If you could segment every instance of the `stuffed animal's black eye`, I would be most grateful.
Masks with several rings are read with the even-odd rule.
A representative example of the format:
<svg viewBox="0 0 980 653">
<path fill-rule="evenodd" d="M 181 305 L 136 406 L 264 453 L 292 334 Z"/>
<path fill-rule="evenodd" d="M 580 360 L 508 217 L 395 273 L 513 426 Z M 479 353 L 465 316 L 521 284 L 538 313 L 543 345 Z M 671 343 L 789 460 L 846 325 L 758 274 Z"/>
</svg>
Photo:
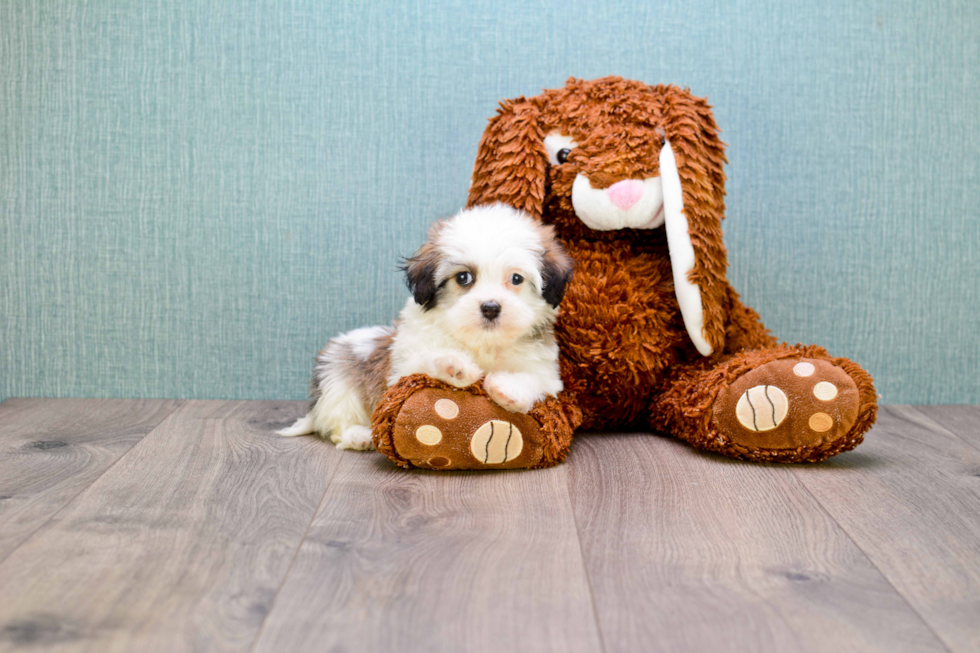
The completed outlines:
<svg viewBox="0 0 980 653">
<path fill-rule="evenodd" d="M 465 287 L 473 283 L 473 275 L 469 272 L 460 272 L 455 275 L 455 280 L 460 286 Z"/>
<path fill-rule="evenodd" d="M 563 164 L 567 162 L 568 157 L 572 149 L 567 148 L 563 148 L 557 152 L 556 157 L 559 164 Z"/>
<path fill-rule="evenodd" d="M 512 275 L 511 280 L 512 285 L 520 285 L 524 280 L 524 278 L 519 274 L 514 274 Z"/>
</svg>

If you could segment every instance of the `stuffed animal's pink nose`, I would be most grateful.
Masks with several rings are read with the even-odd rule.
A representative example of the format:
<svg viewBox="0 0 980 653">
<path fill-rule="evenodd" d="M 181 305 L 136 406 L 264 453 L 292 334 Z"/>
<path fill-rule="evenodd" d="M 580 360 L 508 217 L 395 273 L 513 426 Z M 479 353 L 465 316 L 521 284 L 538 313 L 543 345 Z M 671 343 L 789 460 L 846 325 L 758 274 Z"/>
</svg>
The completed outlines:
<svg viewBox="0 0 980 653">
<path fill-rule="evenodd" d="M 623 210 L 628 210 L 643 196 L 644 187 L 643 182 L 638 180 L 624 180 L 614 184 L 607 189 L 607 193 L 610 200 L 613 204 Z"/>
</svg>

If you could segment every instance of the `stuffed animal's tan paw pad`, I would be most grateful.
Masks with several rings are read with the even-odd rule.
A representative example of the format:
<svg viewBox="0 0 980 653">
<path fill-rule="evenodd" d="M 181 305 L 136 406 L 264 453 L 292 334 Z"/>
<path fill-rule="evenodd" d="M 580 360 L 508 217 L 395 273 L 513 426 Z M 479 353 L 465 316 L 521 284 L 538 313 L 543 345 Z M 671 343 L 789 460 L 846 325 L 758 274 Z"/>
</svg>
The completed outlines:
<svg viewBox="0 0 980 653">
<path fill-rule="evenodd" d="M 442 439 L 442 433 L 439 428 L 429 424 L 425 424 L 416 429 L 415 435 L 417 440 L 424 445 L 433 446 L 440 443 Z"/>
<path fill-rule="evenodd" d="M 856 420 L 859 407 L 859 395 L 855 382 L 842 369 L 823 359 L 784 359 L 770 362 L 744 374 L 721 392 L 715 404 L 714 419 L 719 431 L 736 444 L 753 449 L 789 449 L 820 446 L 845 435 Z"/>
<path fill-rule="evenodd" d="M 789 406 L 785 393 L 776 386 L 766 385 L 759 385 L 744 391 L 736 405 L 736 416 L 740 424 L 747 429 L 757 432 L 766 431 L 774 429 L 785 419 Z"/>
<path fill-rule="evenodd" d="M 444 419 L 449 420 L 453 419 L 459 414 L 459 408 L 457 404 L 450 399 L 439 399 L 434 404 L 434 409 L 437 414 Z"/>
<path fill-rule="evenodd" d="M 485 464 L 501 464 L 512 460 L 519 456 L 523 448 L 523 438 L 519 428 L 509 421 L 491 420 L 479 427 L 472 437 L 470 449 L 473 456 L 479 461 Z"/>
</svg>

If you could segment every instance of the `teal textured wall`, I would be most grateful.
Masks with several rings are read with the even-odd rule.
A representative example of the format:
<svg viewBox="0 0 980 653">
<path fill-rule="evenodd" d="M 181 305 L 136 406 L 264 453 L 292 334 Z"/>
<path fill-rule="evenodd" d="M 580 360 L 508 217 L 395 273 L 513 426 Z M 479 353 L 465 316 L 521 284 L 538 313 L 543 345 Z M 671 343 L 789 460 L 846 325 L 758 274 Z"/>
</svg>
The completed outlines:
<svg viewBox="0 0 980 653">
<path fill-rule="evenodd" d="M 979 402 L 980 305 L 980 3 L 971 1 L 679 2 L 433 2 L 218 2 L 77 0 L 0 3 L 0 396 L 61 396 L 304 398 L 313 354 L 334 332 L 390 319 L 406 295 L 395 261 L 421 243 L 427 223 L 463 204 L 477 141 L 498 100 L 561 85 L 566 78 L 617 74 L 647 82 L 677 82 L 710 99 L 729 148 L 727 241 L 731 261 L 730 280 L 778 336 L 789 341 L 817 342 L 866 365 L 886 402 Z"/>
</svg>

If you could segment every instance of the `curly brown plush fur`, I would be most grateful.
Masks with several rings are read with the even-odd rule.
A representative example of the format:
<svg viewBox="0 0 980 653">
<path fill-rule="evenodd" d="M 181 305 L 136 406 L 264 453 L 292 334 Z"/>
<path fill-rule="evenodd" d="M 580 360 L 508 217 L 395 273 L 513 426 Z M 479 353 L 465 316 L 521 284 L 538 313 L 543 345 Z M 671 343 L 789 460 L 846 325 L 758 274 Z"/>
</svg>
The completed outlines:
<svg viewBox="0 0 980 653">
<path fill-rule="evenodd" d="M 565 391 L 558 406 L 536 406 L 538 421 L 545 424 L 550 410 L 559 424 L 568 415 L 580 416 L 583 429 L 637 428 L 649 425 L 706 450 L 737 458 L 777 462 L 817 461 L 858 446 L 876 418 L 876 396 L 871 377 L 851 360 L 831 357 L 819 346 L 783 345 L 770 335 L 755 311 L 743 305 L 726 280 L 727 257 L 720 224 L 724 216 L 724 147 L 707 102 L 676 86 L 652 86 L 612 76 L 590 81 L 570 79 L 563 88 L 544 91 L 540 96 L 503 101 L 481 139 L 469 196 L 469 206 L 500 201 L 522 209 L 552 226 L 575 265 L 575 275 L 567 290 L 556 327 Z M 661 151 L 668 142 L 674 155 L 694 264 L 686 278 L 699 290 L 703 323 L 700 334 L 711 350 L 705 358 L 694 345 L 677 297 L 665 228 L 594 230 L 580 219 L 572 202 L 575 179 L 584 175 L 593 189 L 605 189 L 620 181 L 660 177 Z M 576 141 L 563 164 L 550 165 L 543 139 L 556 132 Z M 397 420 L 397 410 L 390 404 L 375 424 L 384 431 L 387 419 Z"/>
</svg>

